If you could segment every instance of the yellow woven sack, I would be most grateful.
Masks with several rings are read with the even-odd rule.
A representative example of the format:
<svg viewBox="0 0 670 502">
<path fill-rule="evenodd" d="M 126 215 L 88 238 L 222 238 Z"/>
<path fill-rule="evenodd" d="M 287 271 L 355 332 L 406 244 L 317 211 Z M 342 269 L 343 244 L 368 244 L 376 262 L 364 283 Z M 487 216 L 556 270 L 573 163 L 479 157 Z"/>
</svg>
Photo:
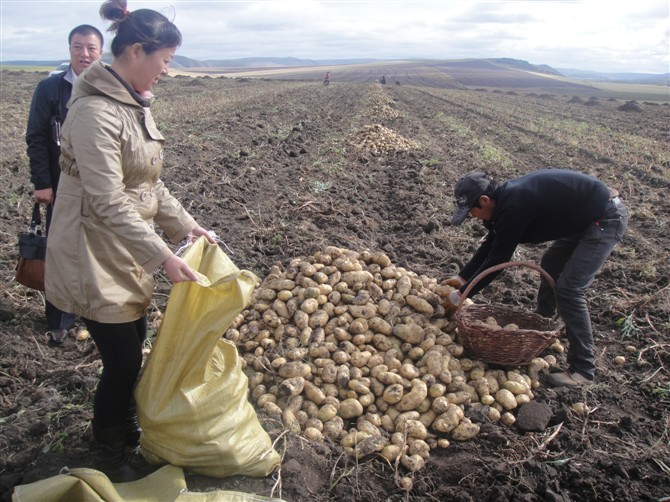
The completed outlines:
<svg viewBox="0 0 670 502">
<path fill-rule="evenodd" d="M 262 496 L 251 493 L 223 490 L 209 490 L 205 492 L 188 491 L 182 468 L 166 465 L 150 475 L 137 481 L 113 484 L 103 473 L 92 469 L 83 468 L 69 469 L 65 468 L 61 474 L 28 484 L 16 486 L 12 495 L 12 502 L 284 502 L 282 499 Z"/>
<path fill-rule="evenodd" d="M 192 472 L 215 477 L 225 477 L 238 474 L 259 477 L 267 476 L 279 465 L 280 459 L 269 436 L 259 423 L 254 409 L 248 401 L 248 380 L 243 371 L 236 347 L 222 337 L 237 314 L 249 304 L 253 291 L 259 280 L 252 272 L 239 270 L 218 245 L 209 243 L 202 237 L 189 247 L 182 258 L 201 275 L 199 282 L 180 282 L 173 285 L 163 320 L 155 343 L 144 367 L 135 391 L 139 421 L 143 431 L 140 441 L 143 453 L 149 462 L 156 464 L 168 463 Z"/>
<path fill-rule="evenodd" d="M 28 484 L 16 486 L 12 495 L 12 502 L 164 502 L 175 501 L 187 488 L 182 469 L 172 466 L 165 466 L 157 471 L 137 481 L 113 484 L 103 472 L 86 468 L 64 469 L 61 474 Z"/>
</svg>

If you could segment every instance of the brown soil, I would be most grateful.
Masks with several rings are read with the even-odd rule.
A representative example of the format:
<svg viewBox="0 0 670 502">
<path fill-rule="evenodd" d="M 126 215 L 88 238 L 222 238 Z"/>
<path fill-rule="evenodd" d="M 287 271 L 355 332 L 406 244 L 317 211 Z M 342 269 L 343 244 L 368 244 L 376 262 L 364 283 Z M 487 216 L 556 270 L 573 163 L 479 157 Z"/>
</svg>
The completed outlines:
<svg viewBox="0 0 670 502">
<path fill-rule="evenodd" d="M 640 113 L 619 112 L 616 102 L 601 101 L 597 108 L 568 103 L 569 96 L 549 95 L 542 89 L 521 89 L 517 94 L 405 86 L 333 83 L 328 87 L 310 82 L 174 77 L 158 85 L 154 113 L 167 141 L 164 181 L 202 225 L 218 232 L 237 265 L 265 278 L 273 264 L 285 268 L 292 259 L 311 255 L 328 244 L 356 251 L 383 250 L 397 266 L 442 280 L 468 259 L 484 231 L 474 222 L 455 229 L 448 225 L 455 179 L 473 168 L 488 170 L 501 180 L 544 167 L 565 167 L 589 173 L 618 188 L 632 213 L 627 239 L 612 254 L 588 294 L 596 336 L 598 375 L 596 385 L 582 389 L 538 387 L 534 401 L 551 411 L 548 426 L 541 432 L 526 432 L 478 417 L 482 432 L 473 439 L 432 452 L 425 467 L 414 475 L 412 490 L 402 491 L 397 482 L 404 473 L 375 457 L 353 460 L 334 443 L 312 443 L 283 432 L 277 422 L 258 414 L 283 457 L 280 471 L 267 479 L 187 477 L 191 489 L 220 488 L 281 497 L 288 501 L 584 500 L 657 500 L 670 496 L 669 406 L 670 402 L 670 278 L 667 193 L 670 188 L 668 106 L 640 106 Z M 56 475 L 62 467 L 90 466 L 88 447 L 91 404 L 100 364 L 94 342 L 69 339 L 62 348 L 47 345 L 42 296 L 13 282 L 17 233 L 27 222 L 32 198 L 23 136 L 32 91 L 42 74 L 1 72 L 2 173 L 0 354 L 0 483 L 3 500 L 9 500 L 14 486 Z M 475 301 L 531 309 L 537 278 L 528 273 L 506 272 Z M 154 310 L 164 310 L 171 285 L 158 273 Z M 521 246 L 514 259 L 538 260 L 543 246 Z M 569 407 L 581 400 L 591 409 L 585 417 L 575 414 Z M 386 131 L 386 141 L 374 143 L 374 132 Z M 624 365 L 613 363 L 618 354 L 627 357 Z"/>
</svg>

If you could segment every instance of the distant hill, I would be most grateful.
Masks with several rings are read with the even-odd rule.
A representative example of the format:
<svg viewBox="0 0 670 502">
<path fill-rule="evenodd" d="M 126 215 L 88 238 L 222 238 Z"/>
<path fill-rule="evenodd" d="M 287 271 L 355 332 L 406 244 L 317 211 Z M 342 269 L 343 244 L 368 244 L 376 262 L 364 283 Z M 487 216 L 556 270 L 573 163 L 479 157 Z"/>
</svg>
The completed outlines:
<svg viewBox="0 0 670 502">
<path fill-rule="evenodd" d="M 562 76 L 560 72 L 548 65 L 535 65 L 523 60 L 518 60 L 510 58 L 498 58 L 496 59 L 489 59 L 487 60 L 493 63 L 510 68 L 514 68 L 522 70 L 551 75 Z"/>
<path fill-rule="evenodd" d="M 179 56 L 175 56 L 173 64 L 177 63 L 184 68 L 278 68 L 307 67 L 360 64 L 371 63 L 383 63 L 389 60 L 384 60 L 371 58 L 314 60 L 289 57 L 285 58 L 271 57 L 260 57 L 219 60 L 211 60 L 199 61 Z M 484 59 L 462 60 L 465 65 L 474 62 L 484 62 L 494 66 L 509 68 L 551 75 L 562 75 L 558 71 L 547 65 L 535 65 L 526 61 L 509 58 L 498 58 L 496 59 Z M 432 61 L 430 60 L 418 59 L 412 58 L 411 61 Z"/>
<path fill-rule="evenodd" d="M 310 81 L 321 81 L 326 70 L 331 73 L 331 83 L 371 83 L 381 81 L 383 76 L 388 85 L 410 85 L 439 88 L 488 88 L 565 90 L 592 89 L 589 85 L 567 79 L 556 70 L 546 65 L 534 65 L 528 62 L 509 58 L 497 59 L 475 59 L 455 60 L 435 59 L 373 60 L 361 63 L 353 63 L 349 60 L 336 60 L 336 64 L 325 64 L 321 61 L 304 60 L 288 58 L 272 59 L 254 58 L 243 61 L 239 66 L 210 66 L 190 69 L 190 74 L 242 78 L 259 78 Z"/>
<path fill-rule="evenodd" d="M 312 60 L 289 57 L 260 57 L 214 60 L 198 60 L 176 54 L 171 65 L 172 69 L 222 76 L 244 76 L 260 78 L 276 78 L 294 80 L 320 80 L 325 70 L 332 71 L 333 81 L 346 82 L 373 82 L 384 76 L 391 82 L 445 88 L 489 87 L 512 88 L 590 88 L 590 82 L 600 81 L 663 85 L 669 85 L 670 74 L 622 73 L 607 73 L 570 69 L 557 69 L 545 64 L 533 64 L 527 61 L 509 58 L 465 59 L 410 59 L 398 61 L 369 58 Z M 5 61 L 0 64 L 16 66 L 58 66 L 63 60 L 47 61 Z M 103 61 L 110 63 L 113 56 L 107 52 L 103 57 Z"/>
<path fill-rule="evenodd" d="M 193 59 L 183 56 L 179 55 L 175 55 L 170 65 L 171 67 L 176 68 L 194 68 L 205 67 L 209 66 L 204 63 L 204 62 Z"/>
<path fill-rule="evenodd" d="M 571 78 L 576 78 L 586 80 L 592 80 L 612 82 L 631 83 L 643 84 L 662 85 L 670 86 L 670 73 L 661 74 L 639 73 L 607 73 L 590 71 L 573 69 L 564 69 L 562 68 L 558 70 L 564 75 Z"/>
<path fill-rule="evenodd" d="M 246 58 L 222 60 L 206 60 L 202 62 L 208 67 L 231 68 L 269 68 L 302 67 L 332 65 L 339 65 L 356 64 L 380 61 L 376 59 L 340 59 L 314 60 L 286 57 L 288 58 L 269 57 L 254 57 L 252 58 Z"/>
</svg>

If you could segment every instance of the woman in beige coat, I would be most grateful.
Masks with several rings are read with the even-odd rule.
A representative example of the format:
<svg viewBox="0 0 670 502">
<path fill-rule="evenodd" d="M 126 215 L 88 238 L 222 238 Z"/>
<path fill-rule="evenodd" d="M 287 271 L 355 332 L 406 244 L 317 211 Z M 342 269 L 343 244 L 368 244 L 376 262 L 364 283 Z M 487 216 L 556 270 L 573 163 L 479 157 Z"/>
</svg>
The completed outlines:
<svg viewBox="0 0 670 502">
<path fill-rule="evenodd" d="M 142 360 L 141 348 L 146 335 L 146 311 L 150 303 L 154 285 L 152 274 L 161 264 L 173 282 L 197 280 L 195 272 L 180 258 L 175 255 L 153 228 L 156 224 L 173 243 L 203 235 L 212 241 L 207 231 L 199 226 L 167 189 L 159 178 L 163 162 L 163 138 L 152 119 L 147 98 L 154 84 L 165 74 L 181 38 L 180 30 L 160 13 L 147 9 L 128 12 L 125 0 L 110 0 L 103 4 L 100 11 L 103 18 L 114 21 L 109 30 L 117 33 L 112 43 L 113 62 L 110 66 L 98 61 L 81 75 L 73 89 L 68 116 L 62 131 L 60 164 L 62 172 L 58 189 L 58 205 L 53 216 L 52 233 L 60 237 L 49 241 L 46 262 L 47 299 L 61 310 L 76 314 L 82 318 L 97 345 L 104 367 L 94 400 L 93 436 L 96 441 L 96 466 L 115 482 L 131 481 L 141 476 L 127 462 L 125 446 L 138 446 L 139 434 L 132 395 Z"/>
</svg>

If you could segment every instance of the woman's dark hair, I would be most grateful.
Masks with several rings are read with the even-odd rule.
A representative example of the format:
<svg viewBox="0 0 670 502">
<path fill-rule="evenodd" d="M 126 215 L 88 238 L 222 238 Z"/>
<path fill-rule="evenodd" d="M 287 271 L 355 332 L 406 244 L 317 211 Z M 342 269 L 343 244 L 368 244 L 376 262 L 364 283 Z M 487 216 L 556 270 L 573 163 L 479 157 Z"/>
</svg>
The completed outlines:
<svg viewBox="0 0 670 502">
<path fill-rule="evenodd" d="M 100 14 L 102 18 L 113 22 L 107 31 L 116 33 L 111 45 L 112 54 L 116 57 L 120 56 L 125 48 L 136 43 L 140 43 L 146 53 L 150 54 L 160 49 L 177 47 L 181 45 L 182 37 L 177 27 L 163 15 L 151 9 L 139 9 L 131 12 L 127 10 L 127 0 L 106 0 L 100 8 Z"/>
</svg>

